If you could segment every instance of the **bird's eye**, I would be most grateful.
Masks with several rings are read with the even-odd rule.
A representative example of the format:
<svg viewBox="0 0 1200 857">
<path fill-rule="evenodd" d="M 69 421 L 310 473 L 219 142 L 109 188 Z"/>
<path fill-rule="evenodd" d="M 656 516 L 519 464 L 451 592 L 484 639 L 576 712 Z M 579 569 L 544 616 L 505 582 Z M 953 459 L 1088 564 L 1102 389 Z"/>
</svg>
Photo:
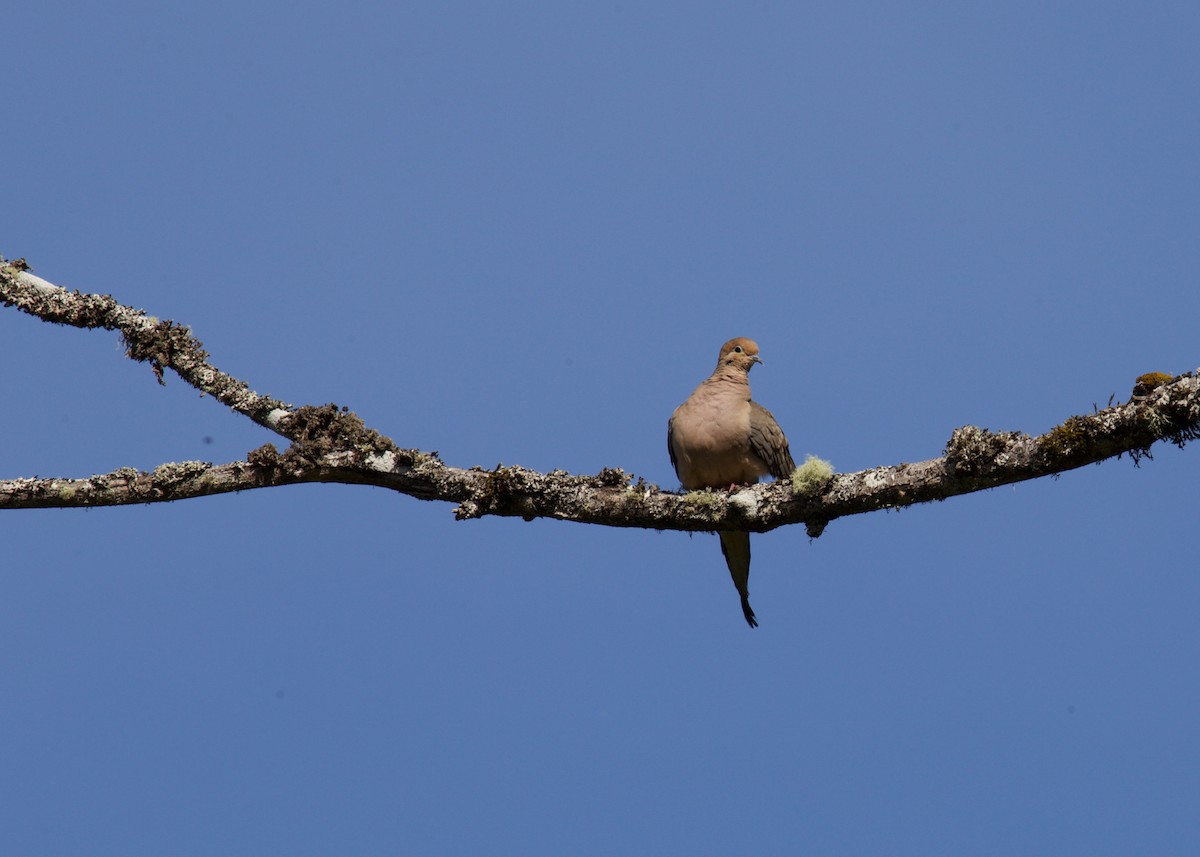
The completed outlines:
<svg viewBox="0 0 1200 857">
<path fill-rule="evenodd" d="M 743 351 L 743 347 L 739 345 L 734 347 L 733 351 L 736 353 L 742 353 Z"/>
</svg>

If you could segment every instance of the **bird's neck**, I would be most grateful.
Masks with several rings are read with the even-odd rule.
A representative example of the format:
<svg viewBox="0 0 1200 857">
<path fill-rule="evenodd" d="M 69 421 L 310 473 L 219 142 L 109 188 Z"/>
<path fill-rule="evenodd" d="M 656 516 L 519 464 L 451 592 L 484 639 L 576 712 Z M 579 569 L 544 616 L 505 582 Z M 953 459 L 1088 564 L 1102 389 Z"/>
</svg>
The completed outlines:
<svg viewBox="0 0 1200 857">
<path fill-rule="evenodd" d="M 719 365 L 714 371 L 709 380 L 713 382 L 721 382 L 739 384 L 748 386 L 748 373 L 744 370 L 736 366 L 723 365 Z"/>
</svg>

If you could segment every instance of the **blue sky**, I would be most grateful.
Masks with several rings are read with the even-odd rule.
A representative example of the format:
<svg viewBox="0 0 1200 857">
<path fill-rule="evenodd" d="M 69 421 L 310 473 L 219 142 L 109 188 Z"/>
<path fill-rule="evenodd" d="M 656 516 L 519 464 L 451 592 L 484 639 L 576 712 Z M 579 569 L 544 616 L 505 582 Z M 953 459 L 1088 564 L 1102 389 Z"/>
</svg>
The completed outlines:
<svg viewBox="0 0 1200 857">
<path fill-rule="evenodd" d="M 672 488 L 665 424 L 733 335 L 755 337 L 766 361 L 750 380 L 801 456 L 815 452 L 843 471 L 934 457 L 960 424 L 1036 433 L 1128 392 L 1139 373 L 1196 369 L 1200 208 L 1200 8 L 1186 3 L 719 3 L 49 4 L 6 12 L 3 255 L 27 257 L 42 277 L 191 325 L 219 367 L 292 404 L 341 403 L 402 445 L 436 450 L 454 466 L 510 464 L 587 473 L 615 465 Z M 796 526 L 755 538 L 751 589 L 761 628 L 747 630 L 714 537 L 507 520 L 455 523 L 450 507 L 359 487 L 305 486 L 138 508 L 5 513 L 0 601 L 0 830 L 12 854 L 1161 854 L 1193 852 L 1200 840 L 1195 515 L 1199 449 L 1162 448 L 1138 469 L 1127 459 L 939 504 L 837 521 L 814 543 Z M 77 476 L 189 458 L 227 462 L 274 438 L 169 376 L 165 389 L 108 334 L 54 328 L 11 310 L 0 313 L 6 403 L 4 476 Z"/>
</svg>

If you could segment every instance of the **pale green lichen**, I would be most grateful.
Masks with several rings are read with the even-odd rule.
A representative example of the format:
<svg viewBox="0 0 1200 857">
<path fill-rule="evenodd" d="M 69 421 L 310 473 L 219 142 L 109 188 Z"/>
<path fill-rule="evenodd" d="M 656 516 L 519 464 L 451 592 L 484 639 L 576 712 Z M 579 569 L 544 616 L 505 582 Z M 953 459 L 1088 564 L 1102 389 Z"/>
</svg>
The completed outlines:
<svg viewBox="0 0 1200 857">
<path fill-rule="evenodd" d="M 833 476 L 835 471 L 831 463 L 812 455 L 808 455 L 805 461 L 792 472 L 791 479 L 792 489 L 795 494 L 803 496 L 813 495 L 825 487 Z"/>
<path fill-rule="evenodd" d="M 721 500 L 720 496 L 712 490 L 707 488 L 688 492 L 681 497 L 682 501 L 706 508 L 711 508 L 717 505 Z"/>
</svg>

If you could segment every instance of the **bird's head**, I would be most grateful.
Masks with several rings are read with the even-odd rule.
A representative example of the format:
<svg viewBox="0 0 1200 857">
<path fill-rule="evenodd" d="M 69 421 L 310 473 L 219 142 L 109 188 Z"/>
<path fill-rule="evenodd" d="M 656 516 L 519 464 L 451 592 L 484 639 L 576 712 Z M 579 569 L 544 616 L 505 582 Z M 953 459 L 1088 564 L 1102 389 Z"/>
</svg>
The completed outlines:
<svg viewBox="0 0 1200 857">
<path fill-rule="evenodd" d="M 739 337 L 730 340 L 722 346 L 719 357 L 718 368 L 729 366 L 735 367 L 747 373 L 754 364 L 763 362 L 759 356 L 759 349 L 756 342 L 748 338 Z"/>
</svg>

